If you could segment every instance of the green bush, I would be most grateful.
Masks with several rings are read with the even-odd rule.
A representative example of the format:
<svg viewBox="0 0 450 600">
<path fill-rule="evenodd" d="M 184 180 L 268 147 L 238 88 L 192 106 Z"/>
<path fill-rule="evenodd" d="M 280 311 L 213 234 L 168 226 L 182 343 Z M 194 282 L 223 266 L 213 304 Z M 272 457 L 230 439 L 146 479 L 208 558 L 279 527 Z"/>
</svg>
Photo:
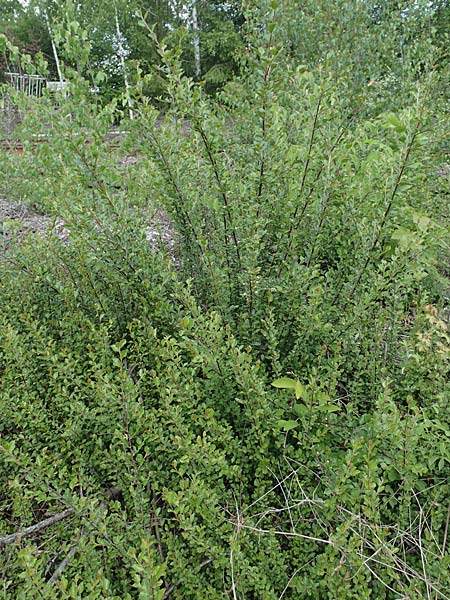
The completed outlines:
<svg viewBox="0 0 450 600">
<path fill-rule="evenodd" d="M 435 102 L 433 78 L 416 82 L 416 100 L 398 111 L 353 112 L 338 83 L 319 69 L 293 68 L 277 41 L 283 26 L 273 2 L 266 31 L 249 31 L 247 74 L 227 89 L 240 92 L 239 102 L 224 91 L 214 103 L 182 73 L 179 52 L 161 49 L 170 95 L 164 119 L 143 100 L 134 99 L 135 120 L 120 124 L 130 132 L 114 146 L 108 137 L 118 106 L 99 107 L 89 99 L 87 82 L 75 80 L 58 112 L 47 97 L 32 105 L 22 128 L 23 156 L 5 155 L 2 192 L 64 222 L 67 233 L 62 240 L 55 233 L 19 235 L 8 221 L 2 227 L 9 236 L 0 255 L 0 503 L 1 589 L 4 598 L 252 598 L 257 599 L 446 598 L 449 581 L 449 462 L 450 336 L 448 322 L 448 225 L 445 221 L 446 179 L 437 173 L 445 123 Z M 167 231 L 168 244 L 147 241 L 146 226 L 158 217 Z M 51 121 L 53 127 L 44 142 L 36 143 L 36 133 Z"/>
</svg>

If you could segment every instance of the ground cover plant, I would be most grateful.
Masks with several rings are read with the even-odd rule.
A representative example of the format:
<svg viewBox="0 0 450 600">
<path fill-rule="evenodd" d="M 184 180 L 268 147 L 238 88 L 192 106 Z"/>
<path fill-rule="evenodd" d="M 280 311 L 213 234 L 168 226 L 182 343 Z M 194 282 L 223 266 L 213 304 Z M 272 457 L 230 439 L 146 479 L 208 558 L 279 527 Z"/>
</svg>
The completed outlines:
<svg viewBox="0 0 450 600">
<path fill-rule="evenodd" d="M 46 215 L 46 222 L 64 223 L 64 231 L 24 232 L 10 219 L 2 224 L 3 245 L 0 254 L 0 551 L 1 593 L 3 598 L 257 599 L 448 598 L 450 586 L 449 419 L 450 385 L 448 171 L 445 164 L 449 129 L 445 62 L 404 79 L 390 90 L 356 82 L 354 92 L 349 68 L 340 76 L 334 60 L 299 66 L 286 42 L 286 5 L 275 2 L 245 8 L 245 52 L 241 57 L 241 74 L 213 99 L 183 73 L 182 47 L 158 45 L 165 93 L 155 110 L 144 93 L 149 79 L 137 72 L 134 93 L 111 103 L 99 102 L 90 92 L 90 82 L 69 69 L 70 94 L 63 98 L 10 98 L 27 110 L 18 136 L 24 154 L 2 151 L 0 194 Z M 114 127 L 128 133 L 110 140 Z M 148 222 L 155 232 L 149 244 Z"/>
</svg>

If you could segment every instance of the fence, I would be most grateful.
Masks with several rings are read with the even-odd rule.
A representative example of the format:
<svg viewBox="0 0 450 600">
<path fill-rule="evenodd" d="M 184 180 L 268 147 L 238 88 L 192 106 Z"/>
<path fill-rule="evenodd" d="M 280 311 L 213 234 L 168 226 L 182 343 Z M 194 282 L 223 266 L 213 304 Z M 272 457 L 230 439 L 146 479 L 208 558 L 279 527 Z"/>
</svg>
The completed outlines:
<svg viewBox="0 0 450 600">
<path fill-rule="evenodd" d="M 9 72 L 8 71 L 5 75 L 7 82 L 18 91 L 19 91 L 31 96 L 41 96 L 46 79 L 39 75 L 33 75 Z"/>
</svg>

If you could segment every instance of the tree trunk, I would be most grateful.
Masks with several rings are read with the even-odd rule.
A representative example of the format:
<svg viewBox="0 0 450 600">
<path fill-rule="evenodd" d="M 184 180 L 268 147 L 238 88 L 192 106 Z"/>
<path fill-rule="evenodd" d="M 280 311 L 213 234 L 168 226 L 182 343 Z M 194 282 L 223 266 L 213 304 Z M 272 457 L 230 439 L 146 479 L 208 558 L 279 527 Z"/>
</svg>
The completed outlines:
<svg viewBox="0 0 450 600">
<path fill-rule="evenodd" d="M 122 41 L 122 35 L 119 22 L 117 7 L 116 3 L 114 2 L 115 15 L 116 33 L 118 42 L 119 50 L 119 56 L 122 69 L 123 76 L 128 107 L 129 107 L 129 116 L 132 121 L 134 115 L 131 106 L 131 98 L 129 81 L 125 61 L 125 50 Z"/>
<path fill-rule="evenodd" d="M 47 10 L 44 10 L 44 16 L 47 26 L 51 42 L 53 53 L 55 60 L 57 70 L 60 83 L 63 83 L 63 77 L 59 59 L 55 42 L 48 15 Z"/>
<path fill-rule="evenodd" d="M 194 49 L 195 71 L 196 78 L 199 79 L 201 75 L 200 43 L 197 10 L 197 0 L 193 0 L 191 14 L 192 24 L 194 35 L 193 41 Z"/>
</svg>

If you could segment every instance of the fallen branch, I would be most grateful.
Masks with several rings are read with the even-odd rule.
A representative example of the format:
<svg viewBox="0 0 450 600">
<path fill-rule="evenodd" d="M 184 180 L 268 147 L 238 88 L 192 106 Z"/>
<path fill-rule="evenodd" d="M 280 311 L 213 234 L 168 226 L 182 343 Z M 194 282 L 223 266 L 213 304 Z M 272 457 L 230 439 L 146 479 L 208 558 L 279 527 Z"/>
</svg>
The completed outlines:
<svg viewBox="0 0 450 600">
<path fill-rule="evenodd" d="M 74 509 L 69 508 L 27 528 L 4 537 L 0 538 L 0 548 L 1 548 L 22 538 L 31 535 L 48 527 L 56 523 L 65 519 L 70 516 L 74 513 Z"/>
<path fill-rule="evenodd" d="M 55 570 L 53 574 L 50 578 L 48 582 L 50 584 L 54 584 L 58 579 L 62 572 L 68 564 L 73 556 L 76 554 L 82 535 L 81 535 L 79 541 L 72 545 L 68 553 L 62 562 L 58 566 Z"/>
</svg>

